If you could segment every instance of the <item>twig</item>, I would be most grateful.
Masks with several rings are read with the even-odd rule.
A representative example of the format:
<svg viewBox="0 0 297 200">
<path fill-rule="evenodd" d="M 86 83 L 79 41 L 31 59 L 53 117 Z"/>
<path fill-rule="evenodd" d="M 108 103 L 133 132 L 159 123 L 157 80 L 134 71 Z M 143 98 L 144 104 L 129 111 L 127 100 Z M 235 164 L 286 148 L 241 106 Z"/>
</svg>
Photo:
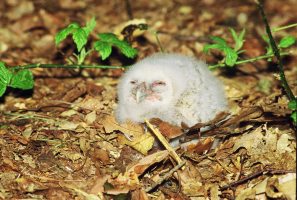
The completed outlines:
<svg viewBox="0 0 297 200">
<path fill-rule="evenodd" d="M 184 161 L 180 163 L 173 168 L 166 174 L 151 186 L 145 189 L 146 192 L 149 192 L 155 188 L 159 185 L 165 180 L 166 180 L 170 177 L 171 177 L 173 173 L 182 167 L 185 163 L 185 161 Z"/>
<path fill-rule="evenodd" d="M 274 54 L 269 54 L 271 55 L 263 55 L 248 59 L 244 60 L 237 61 L 235 64 L 236 65 L 252 62 L 263 59 L 270 58 L 274 57 Z M 210 65 L 209 68 L 210 70 L 214 69 L 218 67 L 223 67 L 227 65 L 224 63 L 220 63 L 215 65 Z M 288 55 L 291 53 L 283 52 L 285 53 L 281 53 L 281 56 Z"/>
<path fill-rule="evenodd" d="M 294 100 L 295 98 L 295 97 L 290 88 L 286 79 L 286 77 L 284 73 L 283 64 L 282 62 L 280 53 L 275 41 L 272 35 L 271 30 L 264 11 L 263 6 L 263 0 L 259 0 L 255 2 L 257 2 L 258 8 L 262 17 L 262 19 L 265 25 L 267 35 L 268 35 L 271 46 L 272 46 L 273 52 L 278 61 L 278 65 L 279 73 L 282 85 L 285 90 L 287 96 L 290 101 Z"/>
<path fill-rule="evenodd" d="M 10 69 L 15 70 L 31 69 L 34 68 L 63 68 L 67 69 L 71 68 L 74 69 L 84 69 L 91 68 L 108 69 L 122 69 L 126 67 L 117 66 L 99 65 L 81 65 L 75 64 L 71 65 L 57 64 L 42 64 L 38 63 L 36 64 L 31 64 L 20 66 L 16 66 L 10 67 Z"/>
<path fill-rule="evenodd" d="M 133 17 L 134 19 L 132 10 L 130 0 L 125 0 L 125 5 L 127 14 L 129 18 L 129 19 L 133 19 Z"/>
<path fill-rule="evenodd" d="M 250 180 L 256 178 L 261 175 L 266 174 L 282 174 L 291 173 L 295 173 L 295 171 L 293 170 L 276 170 L 271 169 L 267 170 L 263 170 L 249 175 L 244 178 L 221 187 L 220 188 L 221 191 L 241 184 Z"/>
<path fill-rule="evenodd" d="M 152 32 L 154 35 L 156 39 L 158 45 L 162 53 L 163 52 L 164 54 L 165 51 L 162 45 L 160 40 L 159 39 L 158 33 L 159 34 L 158 32 L 153 30 L 153 32 Z"/>
<path fill-rule="evenodd" d="M 175 151 L 164 137 L 158 130 L 154 128 L 150 122 L 146 119 L 145 118 L 145 122 L 147 125 L 152 131 L 156 136 L 162 144 L 169 152 L 170 155 L 175 159 L 179 166 L 183 162 L 176 152 Z"/>
<path fill-rule="evenodd" d="M 293 23 L 295 24 L 286 25 L 288 26 L 277 27 L 272 29 L 272 32 L 275 32 L 287 29 L 294 27 L 297 27 L 297 23 Z"/>
</svg>

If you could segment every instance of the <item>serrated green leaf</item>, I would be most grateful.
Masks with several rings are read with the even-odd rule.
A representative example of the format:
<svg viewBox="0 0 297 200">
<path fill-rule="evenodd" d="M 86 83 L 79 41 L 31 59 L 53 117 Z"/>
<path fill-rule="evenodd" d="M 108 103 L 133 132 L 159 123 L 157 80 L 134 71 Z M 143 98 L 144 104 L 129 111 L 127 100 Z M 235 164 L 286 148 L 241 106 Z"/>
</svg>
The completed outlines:
<svg viewBox="0 0 297 200">
<path fill-rule="evenodd" d="M 98 43 L 99 47 L 96 48 L 103 49 L 105 48 L 101 46 L 104 45 L 108 44 L 110 47 L 111 48 L 111 46 L 114 46 L 120 49 L 121 52 L 127 57 L 132 58 L 136 56 L 137 54 L 137 50 L 130 46 L 130 44 L 125 41 L 118 39 L 116 35 L 112 33 L 100 33 L 102 34 L 98 34 L 98 36 L 100 39 L 100 41 L 98 42 L 104 42 L 106 43 Z M 110 49 L 107 50 L 109 51 L 105 50 L 106 51 L 109 52 Z M 110 55 L 109 53 L 108 57 Z"/>
<path fill-rule="evenodd" d="M 238 37 L 234 29 L 233 28 L 229 28 L 229 32 L 230 31 L 234 41 L 237 41 L 238 39 Z"/>
<path fill-rule="evenodd" d="M 12 72 L 6 68 L 5 64 L 4 62 L 0 62 L 0 97 L 5 93 L 7 86 L 8 85 L 10 81 L 12 76 Z"/>
<path fill-rule="evenodd" d="M 211 39 L 216 43 L 221 45 L 222 46 L 228 46 L 227 43 L 223 38 L 215 36 L 210 36 L 210 40 Z"/>
<path fill-rule="evenodd" d="M 87 38 L 88 36 L 85 31 L 81 28 L 77 28 L 72 34 L 73 34 L 72 39 L 73 37 L 74 42 L 76 45 L 78 51 L 80 52 L 83 47 L 87 42 Z"/>
<path fill-rule="evenodd" d="M 238 36 L 237 34 L 233 28 L 228 29 L 230 30 L 232 36 L 234 41 L 235 41 L 235 45 L 234 50 L 237 51 L 241 49 L 243 45 L 244 41 L 243 38 L 245 34 L 245 30 L 244 28 Z"/>
<path fill-rule="evenodd" d="M 119 40 L 115 34 L 111 33 L 101 33 L 99 35 L 98 33 L 98 37 L 100 38 L 100 40 L 110 43 L 113 43 L 118 40 Z"/>
<path fill-rule="evenodd" d="M 90 21 L 89 20 L 84 28 L 83 26 L 83 28 L 87 35 L 89 35 L 91 31 L 95 28 L 96 24 L 96 22 L 95 17 L 92 17 Z"/>
<path fill-rule="evenodd" d="M 297 124 L 297 111 L 293 111 L 295 112 L 292 112 L 291 116 L 290 116 L 295 124 Z"/>
<path fill-rule="evenodd" d="M 55 39 L 55 44 L 57 45 L 62 42 L 62 41 L 66 39 L 67 36 L 75 31 L 75 29 L 80 28 L 80 26 L 76 23 L 72 23 L 70 24 L 65 28 L 61 30 L 61 31 L 56 34 Z"/>
<path fill-rule="evenodd" d="M 297 99 L 293 99 L 295 100 L 290 101 L 288 105 L 289 109 L 293 110 L 297 110 Z"/>
<path fill-rule="evenodd" d="M 122 53 L 127 57 L 130 58 L 134 58 L 137 54 L 138 53 L 136 49 L 130 46 L 128 42 L 120 40 L 118 40 L 114 45 L 119 48 Z"/>
<path fill-rule="evenodd" d="M 247 30 L 243 29 L 240 34 L 239 37 L 240 40 L 245 41 L 242 39 L 244 39 L 246 31 Z"/>
<path fill-rule="evenodd" d="M 1 62 L 0 63 L 0 83 L 3 85 L 7 86 L 9 83 L 13 74 L 12 73 L 11 71 L 6 68 L 5 63 Z"/>
<path fill-rule="evenodd" d="M 18 71 L 16 74 L 15 73 L 12 77 L 11 81 L 9 85 L 10 87 L 17 88 L 25 90 L 28 89 L 32 89 L 34 85 L 34 81 L 32 72 L 30 70 L 26 69 Z"/>
<path fill-rule="evenodd" d="M 226 46 L 223 46 L 219 44 L 208 44 L 204 46 L 203 51 L 203 52 L 207 53 L 209 50 L 210 49 L 215 49 L 223 51 L 225 47 Z"/>
<path fill-rule="evenodd" d="M 234 66 L 237 60 L 238 56 L 235 50 L 230 48 L 225 48 L 224 51 L 226 57 L 225 61 L 226 65 L 231 67 Z"/>
<path fill-rule="evenodd" d="M 130 47 L 122 48 L 121 51 L 126 57 L 130 58 L 134 58 L 138 53 L 137 49 L 133 48 L 129 46 Z"/>
<path fill-rule="evenodd" d="M 94 43 L 94 47 L 96 51 L 98 51 L 101 56 L 101 59 L 104 60 L 109 57 L 112 51 L 112 49 L 111 45 L 107 42 L 102 41 L 98 41 Z"/>
<path fill-rule="evenodd" d="M 4 92 L 5 93 L 7 86 L 7 85 L 0 82 L 0 97 L 3 96 Z"/>
<path fill-rule="evenodd" d="M 287 36 L 283 38 L 282 38 L 278 46 L 278 47 L 283 48 L 287 48 L 291 46 L 296 42 L 296 38 L 295 38 L 292 36 Z"/>
</svg>

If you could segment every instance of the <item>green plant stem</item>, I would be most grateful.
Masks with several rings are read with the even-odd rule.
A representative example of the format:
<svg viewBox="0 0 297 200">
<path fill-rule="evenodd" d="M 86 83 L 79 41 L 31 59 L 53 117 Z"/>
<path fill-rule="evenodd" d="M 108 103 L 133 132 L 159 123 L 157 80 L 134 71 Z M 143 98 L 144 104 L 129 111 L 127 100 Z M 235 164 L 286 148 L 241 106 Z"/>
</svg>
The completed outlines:
<svg viewBox="0 0 297 200">
<path fill-rule="evenodd" d="M 275 41 L 272 35 L 270 27 L 266 16 L 263 7 L 263 0 L 258 0 L 260 1 L 257 1 L 258 8 L 262 17 L 262 19 L 265 25 L 267 35 L 268 35 L 271 46 L 272 46 L 273 52 L 278 61 L 278 66 L 281 83 L 285 91 L 287 96 L 290 101 L 295 99 L 295 97 L 289 86 L 285 75 L 280 53 Z"/>
<path fill-rule="evenodd" d="M 20 66 L 15 66 L 10 68 L 10 69 L 15 70 L 31 69 L 36 68 L 56 68 L 73 69 L 85 69 L 89 68 L 104 69 L 122 69 L 126 67 L 117 66 L 99 65 L 82 65 L 74 64 L 70 65 L 58 64 L 42 64 L 38 63 L 36 64 L 31 64 Z"/>
<path fill-rule="evenodd" d="M 295 24 L 286 25 L 288 26 L 277 27 L 272 29 L 272 32 L 275 32 L 287 29 L 295 27 L 297 27 L 297 23 L 293 23 Z"/>
<path fill-rule="evenodd" d="M 271 55 L 264 55 L 248 59 L 244 60 L 237 61 L 235 64 L 236 65 L 252 62 L 263 59 L 271 58 L 274 57 L 274 54 L 269 54 Z M 227 65 L 224 63 L 219 63 L 215 65 L 210 65 L 209 68 L 210 70 L 214 69 L 218 67 L 223 67 Z M 289 53 L 285 52 L 284 52 L 280 54 L 282 55 L 280 56 L 289 55 Z"/>
<path fill-rule="evenodd" d="M 159 39 L 158 33 L 159 34 L 157 31 L 153 31 L 153 35 L 154 34 L 158 45 L 162 53 L 163 52 L 164 53 L 165 52 L 163 47 Z"/>
</svg>

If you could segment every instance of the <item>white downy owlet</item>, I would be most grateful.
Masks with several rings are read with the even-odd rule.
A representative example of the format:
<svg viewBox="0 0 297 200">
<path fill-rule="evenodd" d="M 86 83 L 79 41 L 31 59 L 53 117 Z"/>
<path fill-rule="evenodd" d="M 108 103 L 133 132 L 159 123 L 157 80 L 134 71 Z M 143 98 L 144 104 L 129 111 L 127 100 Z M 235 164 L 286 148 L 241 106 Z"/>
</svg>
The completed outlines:
<svg viewBox="0 0 297 200">
<path fill-rule="evenodd" d="M 118 105 L 116 111 L 116 118 L 118 122 L 122 123 L 128 120 L 136 123 L 144 122 L 144 119 L 158 118 L 169 123 L 180 126 L 182 122 L 189 126 L 192 126 L 200 122 L 206 122 L 213 119 L 218 113 L 227 110 L 227 102 L 221 82 L 209 71 L 207 65 L 203 62 L 186 56 L 175 54 L 158 53 L 146 58 L 135 64 L 130 67 L 120 80 L 118 87 Z"/>
</svg>

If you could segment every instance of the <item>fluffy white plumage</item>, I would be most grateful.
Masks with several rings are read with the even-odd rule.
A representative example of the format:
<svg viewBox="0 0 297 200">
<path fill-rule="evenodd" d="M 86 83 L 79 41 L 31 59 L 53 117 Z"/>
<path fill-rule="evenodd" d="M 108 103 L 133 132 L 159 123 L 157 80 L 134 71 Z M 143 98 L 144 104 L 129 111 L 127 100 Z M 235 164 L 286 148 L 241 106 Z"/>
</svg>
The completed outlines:
<svg viewBox="0 0 297 200">
<path fill-rule="evenodd" d="M 144 119 L 159 118 L 172 124 L 180 126 L 182 121 L 189 126 L 192 126 L 199 122 L 206 122 L 214 118 L 218 113 L 227 109 L 227 102 L 221 82 L 209 71 L 205 63 L 183 55 L 159 53 L 146 58 L 131 66 L 121 79 L 118 86 L 118 106 L 116 110 L 116 120 L 121 123 L 127 120 L 134 122 L 143 122 Z"/>
</svg>

